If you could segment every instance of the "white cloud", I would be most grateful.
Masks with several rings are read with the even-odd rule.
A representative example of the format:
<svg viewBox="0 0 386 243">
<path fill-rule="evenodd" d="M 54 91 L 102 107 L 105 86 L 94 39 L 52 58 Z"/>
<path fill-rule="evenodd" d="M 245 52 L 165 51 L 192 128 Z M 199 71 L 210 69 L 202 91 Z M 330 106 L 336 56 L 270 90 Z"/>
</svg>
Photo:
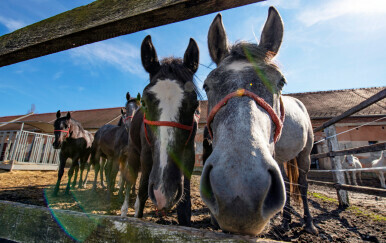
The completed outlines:
<svg viewBox="0 0 386 243">
<path fill-rule="evenodd" d="M 120 70 L 124 72 L 129 72 L 138 75 L 143 75 L 144 73 L 140 58 L 140 50 L 137 48 L 126 42 L 118 40 L 110 40 L 108 41 L 100 42 L 80 47 L 70 50 L 71 57 L 75 59 L 78 64 L 82 64 L 98 66 L 102 66 L 107 64 L 111 65 Z"/>
<path fill-rule="evenodd" d="M 4 25 L 10 32 L 14 31 L 23 27 L 27 25 L 22 21 L 19 21 L 11 18 L 7 18 L 2 16 L 0 16 L 0 24 Z"/>
<path fill-rule="evenodd" d="M 318 6 L 313 5 L 307 8 L 300 12 L 298 16 L 298 20 L 307 26 L 311 26 L 315 24 L 333 19 L 344 16 L 351 15 L 379 15 L 386 14 L 386 1 L 382 0 L 373 0 L 369 1 L 357 0 L 342 0 L 338 1 L 334 0 L 324 1 L 324 2 Z"/>
</svg>

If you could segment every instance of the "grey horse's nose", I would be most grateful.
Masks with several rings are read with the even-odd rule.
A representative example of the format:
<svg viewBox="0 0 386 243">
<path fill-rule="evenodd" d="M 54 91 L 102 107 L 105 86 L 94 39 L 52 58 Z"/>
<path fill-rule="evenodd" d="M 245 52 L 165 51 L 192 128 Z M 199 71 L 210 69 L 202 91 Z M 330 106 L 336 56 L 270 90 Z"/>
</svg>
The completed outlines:
<svg viewBox="0 0 386 243">
<path fill-rule="evenodd" d="M 258 162 L 254 163 L 248 163 L 245 161 L 240 161 L 233 163 L 220 163 L 209 158 L 206 163 L 202 174 L 200 187 L 201 197 L 214 215 L 222 229 L 230 232 L 255 235 L 261 231 L 272 216 L 278 212 L 283 208 L 285 201 L 285 194 L 284 183 L 278 166 L 267 165 L 263 166 Z"/>
</svg>

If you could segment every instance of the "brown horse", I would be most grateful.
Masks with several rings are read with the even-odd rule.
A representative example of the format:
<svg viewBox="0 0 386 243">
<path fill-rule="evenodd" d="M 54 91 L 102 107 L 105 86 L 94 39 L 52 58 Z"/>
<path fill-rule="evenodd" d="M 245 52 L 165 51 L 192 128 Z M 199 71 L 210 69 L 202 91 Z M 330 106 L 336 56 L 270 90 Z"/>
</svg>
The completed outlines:
<svg viewBox="0 0 386 243">
<path fill-rule="evenodd" d="M 121 109 L 121 117 L 119 125 L 115 125 L 107 124 L 101 127 L 97 132 L 92 146 L 91 157 L 91 164 L 94 164 L 95 174 L 93 188 L 95 191 L 96 187 L 97 176 L 100 169 L 100 158 L 107 159 L 105 167 L 105 171 L 107 182 L 108 196 L 110 199 L 114 188 L 117 174 L 120 165 L 123 166 L 127 158 L 128 144 L 128 132 L 130 128 L 131 120 L 135 111 L 139 108 L 139 100 L 135 98 L 131 98 L 128 92 L 126 96 L 127 101 L 126 106 L 126 113 Z M 103 166 L 101 172 L 101 183 L 103 180 Z"/>
<path fill-rule="evenodd" d="M 74 180 L 72 186 L 74 188 L 76 184 L 77 175 L 79 170 L 79 163 L 80 165 L 80 171 L 79 188 L 83 188 L 83 182 L 82 177 L 84 169 L 91 151 L 91 147 L 93 140 L 92 134 L 87 131 L 83 129 L 82 125 L 78 122 L 71 118 L 69 111 L 65 117 L 60 117 L 60 110 L 58 110 L 56 116 L 57 118 L 54 123 L 54 131 L 55 139 L 53 145 L 54 149 L 61 149 L 59 156 L 60 158 L 60 163 L 58 173 L 58 179 L 52 195 L 57 196 L 59 190 L 60 184 L 61 179 L 63 175 L 66 162 L 68 158 L 72 158 L 72 163 L 69 171 L 68 172 L 68 181 L 65 193 L 69 195 L 70 185 L 71 179 L 75 169 L 75 175 Z"/>
</svg>

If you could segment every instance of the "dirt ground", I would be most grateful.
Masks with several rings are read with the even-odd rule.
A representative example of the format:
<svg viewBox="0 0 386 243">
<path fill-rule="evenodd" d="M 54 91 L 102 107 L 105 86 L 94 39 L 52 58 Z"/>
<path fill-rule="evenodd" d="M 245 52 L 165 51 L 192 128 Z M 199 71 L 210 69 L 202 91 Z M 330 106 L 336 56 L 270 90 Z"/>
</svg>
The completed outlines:
<svg viewBox="0 0 386 243">
<path fill-rule="evenodd" d="M 314 222 L 319 231 L 318 235 L 307 234 L 303 229 L 302 219 L 303 211 L 302 207 L 293 203 L 292 217 L 293 219 L 288 232 L 283 231 L 280 226 L 281 214 L 277 214 L 259 237 L 282 241 L 305 242 L 361 242 L 365 241 L 374 242 L 386 242 L 386 198 L 372 196 L 356 193 L 349 193 L 351 206 L 345 210 L 339 210 L 336 195 L 336 191 L 325 187 L 311 185 L 309 192 L 310 209 L 314 218 Z M 6 200 L 60 209 L 65 209 L 90 213 L 119 215 L 121 205 L 116 192 L 110 209 L 106 201 L 106 191 L 99 186 L 96 192 L 91 191 L 93 172 L 89 176 L 89 181 L 85 189 L 73 189 L 71 195 L 64 195 L 64 190 L 67 180 L 67 173 L 63 176 L 61 189 L 57 198 L 51 197 L 53 186 L 56 182 L 57 172 L 23 171 L 8 172 L 0 170 L 0 200 Z M 199 176 L 195 175 L 192 179 L 192 227 L 206 229 L 212 231 L 220 231 L 211 227 L 209 210 L 205 206 L 199 195 Z M 174 209 L 165 216 L 158 216 L 150 201 L 148 201 L 144 213 L 145 220 L 163 224 L 177 224 L 177 217 Z M 129 217 L 133 217 L 134 211 L 132 206 L 129 210 Z"/>
</svg>

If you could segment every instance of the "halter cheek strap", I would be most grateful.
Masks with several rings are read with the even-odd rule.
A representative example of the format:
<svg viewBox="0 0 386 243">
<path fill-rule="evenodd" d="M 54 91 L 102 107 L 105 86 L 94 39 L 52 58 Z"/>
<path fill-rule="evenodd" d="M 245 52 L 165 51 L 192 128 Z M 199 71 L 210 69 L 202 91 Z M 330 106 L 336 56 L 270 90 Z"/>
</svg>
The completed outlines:
<svg viewBox="0 0 386 243">
<path fill-rule="evenodd" d="M 282 129 L 283 124 L 285 117 L 284 108 L 281 97 L 280 100 L 280 119 L 270 105 L 263 99 L 254 93 L 244 89 L 238 89 L 238 90 L 227 95 L 218 103 L 214 106 L 209 115 L 207 119 L 207 125 L 209 133 L 213 140 L 212 130 L 210 126 L 216 114 L 222 107 L 226 105 L 228 101 L 232 98 L 237 97 L 247 96 L 255 100 L 257 104 L 267 111 L 270 116 L 276 127 L 274 137 L 274 143 L 276 143 L 278 139 Z"/>
<path fill-rule="evenodd" d="M 175 122 L 167 121 L 151 121 L 146 119 L 146 113 L 144 113 L 143 118 L 143 119 L 145 134 L 146 139 L 149 145 L 151 145 L 148 135 L 147 128 L 147 126 L 145 125 L 161 126 L 175 127 L 181 129 L 185 130 L 190 131 L 190 133 L 185 145 L 186 146 L 191 137 L 193 131 L 195 118 L 194 120 L 193 118 L 193 122 L 191 126 L 186 125 Z"/>
<path fill-rule="evenodd" d="M 54 132 L 58 132 L 56 131 L 61 132 L 67 133 L 66 134 L 65 138 L 69 137 L 69 131 L 70 129 L 66 130 L 54 130 Z"/>
</svg>

